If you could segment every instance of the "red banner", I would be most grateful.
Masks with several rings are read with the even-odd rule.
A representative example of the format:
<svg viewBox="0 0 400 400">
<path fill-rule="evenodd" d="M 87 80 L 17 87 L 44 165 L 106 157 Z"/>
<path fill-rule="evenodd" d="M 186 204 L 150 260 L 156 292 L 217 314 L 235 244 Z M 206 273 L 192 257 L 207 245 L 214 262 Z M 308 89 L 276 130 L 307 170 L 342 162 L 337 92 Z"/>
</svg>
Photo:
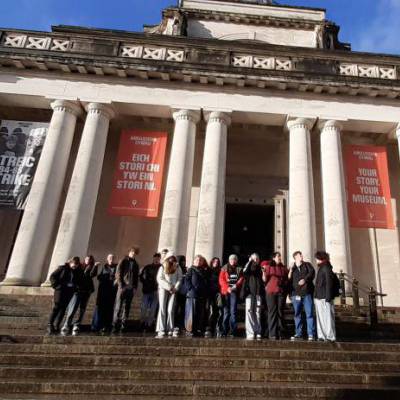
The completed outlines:
<svg viewBox="0 0 400 400">
<path fill-rule="evenodd" d="M 394 229 L 394 225 L 392 209 L 386 150 L 386 147 L 352 145 L 345 148 L 345 158 L 347 181 L 349 221 L 351 227 L 360 228 L 371 228 Z"/>
<path fill-rule="evenodd" d="M 131 130 L 127 131 L 123 131 L 121 135 L 116 168 L 114 176 L 112 192 L 109 207 L 109 212 L 115 215 L 153 217 L 157 217 L 162 184 L 165 154 L 167 139 L 167 133 L 163 132 L 149 132 L 137 130 Z"/>
</svg>

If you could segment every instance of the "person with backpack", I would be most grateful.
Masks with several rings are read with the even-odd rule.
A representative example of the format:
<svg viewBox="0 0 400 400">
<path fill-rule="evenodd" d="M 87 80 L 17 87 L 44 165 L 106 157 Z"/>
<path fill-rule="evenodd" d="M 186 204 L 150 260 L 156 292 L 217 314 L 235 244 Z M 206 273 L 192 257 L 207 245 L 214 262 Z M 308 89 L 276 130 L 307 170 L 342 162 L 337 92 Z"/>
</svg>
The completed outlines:
<svg viewBox="0 0 400 400">
<path fill-rule="evenodd" d="M 161 254 L 156 252 L 153 256 L 153 260 L 151 264 L 146 265 L 141 271 L 139 275 L 139 279 L 142 284 L 142 288 L 141 317 L 141 327 L 144 332 L 154 329 L 154 324 L 159 303 L 158 298 L 158 291 L 157 274 L 160 267 Z"/>
<path fill-rule="evenodd" d="M 302 340 L 303 335 L 302 331 L 303 329 L 302 312 L 304 308 L 306 316 L 308 341 L 315 341 L 315 322 L 313 312 L 313 303 L 314 285 L 313 281 L 315 276 L 315 271 L 311 263 L 305 262 L 301 251 L 297 251 L 293 253 L 294 263 L 289 272 L 288 276 L 292 290 L 291 293 L 291 297 L 294 310 L 295 330 L 295 335 L 291 337 L 291 340 Z"/>
<path fill-rule="evenodd" d="M 193 266 L 189 268 L 185 278 L 186 292 L 185 326 L 187 334 L 187 336 L 191 337 L 195 336 L 199 337 L 204 336 L 207 323 L 207 313 L 206 309 L 209 296 L 210 274 L 207 262 L 203 256 L 198 255 L 194 257 Z"/>
<path fill-rule="evenodd" d="M 48 326 L 48 334 L 52 335 L 53 334 L 58 333 L 67 308 L 74 294 L 78 291 L 83 279 L 83 271 L 80 266 L 80 261 L 79 257 L 75 256 L 64 264 L 59 266 L 50 276 L 50 281 L 51 285 L 54 290 L 54 304 L 50 316 Z"/>
<path fill-rule="evenodd" d="M 175 324 L 175 312 L 176 294 L 179 290 L 182 280 L 182 271 L 173 252 L 168 252 L 165 256 L 162 264 L 158 270 L 157 277 L 159 300 L 159 308 L 156 327 L 157 334 L 156 338 L 162 338 L 168 336 L 178 337 L 179 333 L 179 329 Z"/>
<path fill-rule="evenodd" d="M 323 341 L 336 342 L 335 315 L 334 298 L 339 295 L 338 284 L 340 287 L 340 283 L 333 270 L 330 260 L 329 254 L 324 251 L 318 251 L 315 255 L 318 269 L 315 286 L 314 304 L 315 304 L 317 328 L 317 336 L 319 341 Z"/>
<path fill-rule="evenodd" d="M 253 253 L 250 257 L 243 271 L 244 280 L 243 289 L 243 298 L 245 301 L 245 316 L 246 338 L 248 340 L 262 340 L 261 329 L 261 317 L 262 299 L 261 297 L 264 293 L 264 283 L 262 277 L 263 274 L 258 254 Z"/>
<path fill-rule="evenodd" d="M 284 318 L 284 309 L 286 305 L 286 301 L 288 288 L 288 271 L 287 267 L 283 265 L 281 255 L 279 252 L 275 252 L 269 264 L 265 267 L 263 279 L 266 284 L 265 291 L 266 289 L 266 296 L 268 312 L 269 340 L 276 340 L 283 337 L 286 330 L 286 326 Z"/>
<path fill-rule="evenodd" d="M 229 256 L 228 262 L 222 269 L 219 278 L 220 291 L 221 291 L 223 307 L 223 329 L 222 336 L 226 337 L 230 331 L 232 337 L 237 336 L 237 307 L 243 282 L 244 280 L 242 268 L 238 264 L 238 259 L 237 255 L 233 254 Z"/>
</svg>

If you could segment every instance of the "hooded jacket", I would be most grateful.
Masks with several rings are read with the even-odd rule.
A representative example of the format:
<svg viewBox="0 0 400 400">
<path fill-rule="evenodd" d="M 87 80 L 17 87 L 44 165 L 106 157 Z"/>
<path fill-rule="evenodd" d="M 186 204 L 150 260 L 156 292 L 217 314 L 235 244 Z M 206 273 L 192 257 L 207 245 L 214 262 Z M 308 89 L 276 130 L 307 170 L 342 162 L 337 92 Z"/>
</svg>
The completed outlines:
<svg viewBox="0 0 400 400">
<path fill-rule="evenodd" d="M 236 292 L 239 293 L 242 286 L 244 280 L 242 268 L 238 266 L 233 267 L 227 264 L 222 268 L 219 278 L 219 283 L 222 295 L 228 295 L 228 288 L 236 288 Z"/>
<path fill-rule="evenodd" d="M 315 271 L 313 266 L 308 262 L 303 262 L 298 268 L 295 264 L 293 267 L 293 273 L 291 279 L 292 292 L 292 296 L 305 296 L 309 294 L 314 294 L 314 285 L 313 281 L 315 276 Z M 299 281 L 303 279 L 305 280 L 305 284 L 301 286 L 299 285 Z"/>
</svg>

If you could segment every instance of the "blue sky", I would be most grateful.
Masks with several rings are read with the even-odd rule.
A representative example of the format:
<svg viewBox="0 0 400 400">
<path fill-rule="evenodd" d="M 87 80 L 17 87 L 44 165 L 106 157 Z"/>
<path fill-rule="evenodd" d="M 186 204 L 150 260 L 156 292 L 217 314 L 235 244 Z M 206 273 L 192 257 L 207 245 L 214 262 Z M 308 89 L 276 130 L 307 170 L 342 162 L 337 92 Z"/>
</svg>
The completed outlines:
<svg viewBox="0 0 400 400">
<path fill-rule="evenodd" d="M 175 4 L 177 0 L 69 0 L 65 1 L 49 0 L 0 0 L 0 27 L 42 30 L 50 30 L 51 25 L 63 24 L 136 31 L 142 31 L 142 24 L 154 24 L 159 22 L 162 7 Z M 326 8 L 328 12 L 328 19 L 332 20 L 342 27 L 340 37 L 342 41 L 351 43 L 354 50 L 396 54 L 400 55 L 400 0 L 279 0 L 280 4 L 308 6 Z"/>
</svg>

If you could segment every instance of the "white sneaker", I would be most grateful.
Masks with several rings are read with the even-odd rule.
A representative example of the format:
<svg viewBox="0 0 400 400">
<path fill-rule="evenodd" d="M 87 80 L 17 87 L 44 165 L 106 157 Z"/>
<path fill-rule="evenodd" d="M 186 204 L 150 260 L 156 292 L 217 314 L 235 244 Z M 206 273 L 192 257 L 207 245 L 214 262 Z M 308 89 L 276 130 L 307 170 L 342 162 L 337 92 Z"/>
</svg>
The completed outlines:
<svg viewBox="0 0 400 400">
<path fill-rule="evenodd" d="M 69 333 L 69 329 L 65 327 L 63 327 L 60 332 L 60 335 L 63 336 L 67 336 Z"/>
<path fill-rule="evenodd" d="M 179 337 L 179 329 L 177 328 L 175 328 L 173 332 L 172 336 L 175 338 Z"/>
<path fill-rule="evenodd" d="M 164 338 L 166 336 L 165 332 L 158 332 L 156 336 L 156 338 Z"/>
<path fill-rule="evenodd" d="M 72 331 L 72 336 L 78 336 L 80 331 L 79 327 L 75 326 Z"/>
<path fill-rule="evenodd" d="M 262 340 L 262 335 L 261 334 L 257 334 L 256 337 L 257 340 Z"/>
<path fill-rule="evenodd" d="M 255 339 L 255 337 L 253 336 L 247 336 L 246 339 L 247 340 L 251 341 Z"/>
</svg>

